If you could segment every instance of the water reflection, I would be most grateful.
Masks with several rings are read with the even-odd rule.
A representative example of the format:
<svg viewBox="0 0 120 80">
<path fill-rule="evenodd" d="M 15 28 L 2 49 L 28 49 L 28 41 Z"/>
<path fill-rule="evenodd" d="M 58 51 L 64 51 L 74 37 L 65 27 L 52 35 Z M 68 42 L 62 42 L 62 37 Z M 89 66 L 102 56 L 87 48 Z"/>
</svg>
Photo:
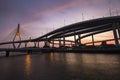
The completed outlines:
<svg viewBox="0 0 120 80">
<path fill-rule="evenodd" d="M 0 59 L 0 65 L 1 63 L 0 70 L 0 80 L 18 80 L 16 79 L 25 80 L 120 80 L 120 76 L 119 78 L 120 72 L 120 55 L 118 54 L 91 54 L 93 53 L 89 54 L 83 53 L 84 54 L 74 53 L 44 53 L 42 54 L 38 54 L 22 56 L 18 56 L 5 58 Z"/>
<path fill-rule="evenodd" d="M 77 59 L 76 54 L 70 53 L 66 54 L 65 55 L 65 56 L 67 64 L 76 64 L 77 63 Z"/>
<path fill-rule="evenodd" d="M 50 53 L 50 61 L 53 62 L 53 61 L 57 63 L 64 64 L 66 65 L 67 69 L 69 69 L 69 71 L 76 71 L 78 69 L 79 71 L 79 68 L 85 70 L 82 72 L 89 73 L 89 71 L 93 70 L 100 71 L 104 71 L 102 72 L 106 71 L 106 75 L 107 74 L 110 74 L 108 73 L 107 73 L 109 70 L 113 71 L 117 70 L 115 69 L 119 67 L 117 66 L 120 66 L 120 61 L 119 56 L 115 55 L 101 54 L 83 54 L 67 53 Z"/>
<path fill-rule="evenodd" d="M 118 57 L 114 55 L 110 55 L 98 54 L 81 54 L 81 58 L 84 64 L 85 63 L 107 63 L 105 64 L 114 63 L 119 63 Z"/>
<path fill-rule="evenodd" d="M 25 71 L 27 76 L 29 76 L 31 71 L 31 58 L 29 54 L 27 56 L 26 54 L 25 61 Z"/>
<path fill-rule="evenodd" d="M 66 62 L 68 64 L 72 64 L 70 65 L 75 64 L 79 64 L 84 65 L 85 64 L 89 64 L 89 67 L 91 63 L 91 65 L 96 64 L 119 64 L 120 63 L 119 58 L 119 56 L 115 55 L 100 54 L 82 54 L 68 53 L 50 53 L 50 60 L 51 62 L 56 61 Z"/>
<path fill-rule="evenodd" d="M 54 53 L 52 51 L 50 54 L 50 61 L 53 62 L 55 58 Z"/>
<path fill-rule="evenodd" d="M 115 75 L 120 73 L 120 68 L 119 70 L 120 64 L 120 56 L 118 55 L 116 55 L 112 54 L 114 55 L 102 54 L 75 54 L 69 53 L 71 54 L 66 54 L 66 61 L 68 64 L 66 66 L 68 70 L 68 71 L 72 73 L 71 75 L 75 75 L 73 76 L 79 75 L 75 73 L 80 73 L 80 75 L 84 75 L 85 78 L 85 76 L 89 77 L 94 78 L 98 77 L 99 78 L 101 77 L 99 76 L 100 74 L 102 78 L 106 76 L 108 79 L 105 79 L 106 80 L 112 80 L 110 79 L 108 78 L 113 78 L 112 77 L 113 76 L 117 76 Z M 108 77 L 109 75 L 110 77 Z M 94 79 L 96 80 L 98 79 Z"/>
</svg>

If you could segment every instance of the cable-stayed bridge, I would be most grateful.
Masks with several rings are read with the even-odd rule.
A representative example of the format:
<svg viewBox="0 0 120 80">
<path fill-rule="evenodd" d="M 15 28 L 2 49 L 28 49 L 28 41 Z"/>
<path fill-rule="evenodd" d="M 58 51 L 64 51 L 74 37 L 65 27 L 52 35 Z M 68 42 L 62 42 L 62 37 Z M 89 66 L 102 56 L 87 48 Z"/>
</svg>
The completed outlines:
<svg viewBox="0 0 120 80">
<path fill-rule="evenodd" d="M 42 51 L 40 50 L 44 51 L 48 50 L 53 51 L 74 51 L 78 52 L 91 51 L 119 51 L 120 47 L 119 45 L 120 41 L 120 16 L 109 16 L 111 17 L 106 17 L 95 19 L 84 21 L 65 26 L 52 31 L 37 38 L 33 39 L 23 40 L 21 38 L 20 27 L 19 23 L 17 29 L 14 35 L 13 40 L 8 42 L 4 42 L 0 43 L 0 45 L 8 45 L 8 44 L 12 45 L 12 48 L 1 48 L 0 51 L 7 51 L 5 52 L 9 53 L 9 51 Z M 112 34 L 109 35 L 113 35 L 113 39 L 111 39 L 96 41 L 94 39 L 94 35 L 101 34 L 99 33 L 109 32 L 107 31 L 112 31 Z M 82 40 L 87 37 L 90 37 L 91 35 L 91 42 L 83 43 L 82 43 L 81 39 Z M 114 44 L 111 45 L 106 43 L 113 40 Z M 28 46 L 29 43 L 33 43 L 35 44 L 31 47 Z M 99 43 L 102 45 L 97 46 L 94 44 Z M 40 43 L 44 43 L 44 46 L 40 46 Z M 22 43 L 25 46 L 21 46 Z M 73 39 L 69 38 L 72 37 L 73 37 Z M 18 38 L 18 40 L 15 39 Z M 89 45 L 91 46 L 88 46 Z"/>
</svg>

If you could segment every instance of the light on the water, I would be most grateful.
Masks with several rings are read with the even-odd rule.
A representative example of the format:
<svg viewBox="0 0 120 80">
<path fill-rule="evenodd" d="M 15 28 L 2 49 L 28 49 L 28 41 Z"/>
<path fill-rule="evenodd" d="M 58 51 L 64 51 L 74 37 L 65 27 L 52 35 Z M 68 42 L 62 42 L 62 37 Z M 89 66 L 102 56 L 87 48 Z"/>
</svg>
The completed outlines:
<svg viewBox="0 0 120 80">
<path fill-rule="evenodd" d="M 26 75 L 30 76 L 28 75 L 30 75 L 31 67 L 31 58 L 29 54 L 27 56 L 26 54 L 25 63 L 25 69 Z"/>
</svg>

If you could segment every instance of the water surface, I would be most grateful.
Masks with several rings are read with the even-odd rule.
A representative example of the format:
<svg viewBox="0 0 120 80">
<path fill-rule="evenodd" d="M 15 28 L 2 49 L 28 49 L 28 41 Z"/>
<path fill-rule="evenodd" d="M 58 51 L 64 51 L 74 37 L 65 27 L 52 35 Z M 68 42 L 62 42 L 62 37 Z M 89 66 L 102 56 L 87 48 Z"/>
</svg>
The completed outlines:
<svg viewBox="0 0 120 80">
<path fill-rule="evenodd" d="M 120 55 L 118 54 L 95 54 L 81 53 L 83 54 L 77 53 L 45 53 L 41 54 L 37 53 L 39 54 L 26 55 L 16 56 L 4 57 L 0 57 L 0 80 L 120 80 Z"/>
</svg>

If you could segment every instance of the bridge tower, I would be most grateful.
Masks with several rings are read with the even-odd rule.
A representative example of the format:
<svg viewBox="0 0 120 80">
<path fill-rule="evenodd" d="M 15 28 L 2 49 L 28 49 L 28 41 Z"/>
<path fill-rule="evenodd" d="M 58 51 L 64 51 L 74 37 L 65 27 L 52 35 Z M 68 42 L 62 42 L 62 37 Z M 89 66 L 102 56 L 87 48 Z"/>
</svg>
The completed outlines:
<svg viewBox="0 0 120 80">
<path fill-rule="evenodd" d="M 14 42 L 15 42 L 16 38 L 20 39 L 18 40 L 21 41 L 21 37 L 20 30 L 20 25 L 19 23 L 15 34 L 13 40 L 13 47 L 15 48 L 19 48 L 21 44 L 20 42 L 18 45 L 17 47 Z"/>
</svg>

